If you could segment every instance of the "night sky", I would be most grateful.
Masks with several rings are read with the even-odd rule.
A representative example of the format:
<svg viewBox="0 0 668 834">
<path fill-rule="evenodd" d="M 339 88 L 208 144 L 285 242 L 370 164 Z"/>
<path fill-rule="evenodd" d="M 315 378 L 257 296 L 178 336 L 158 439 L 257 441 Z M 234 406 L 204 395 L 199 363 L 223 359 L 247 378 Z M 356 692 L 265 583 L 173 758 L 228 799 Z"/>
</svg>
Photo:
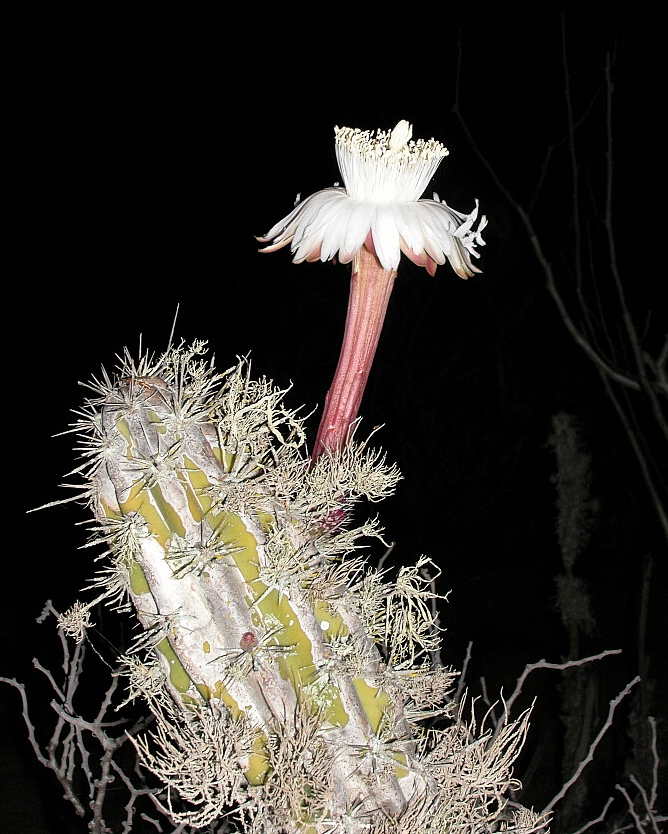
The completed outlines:
<svg viewBox="0 0 668 834">
<path fill-rule="evenodd" d="M 250 351 L 255 372 L 292 387 L 289 404 L 321 405 L 338 357 L 347 300 L 349 268 L 331 263 L 292 265 L 288 251 L 260 256 L 255 239 L 291 210 L 295 199 L 338 181 L 332 127 L 392 128 L 400 118 L 413 122 L 415 137 L 437 137 L 451 150 L 429 186 L 457 210 L 470 212 L 476 197 L 489 220 L 480 265 L 484 274 L 463 282 L 445 264 L 433 278 L 403 258 L 362 410 L 363 428 L 385 425 L 376 437 L 405 475 L 395 497 L 378 506 L 397 564 L 426 553 L 443 569 L 445 662 L 460 667 L 469 641 L 474 641 L 468 677 L 473 694 L 484 675 L 490 694 L 510 689 L 527 662 L 566 659 L 569 641 L 556 607 L 555 577 L 563 570 L 556 533 L 555 455 L 549 443 L 554 414 L 573 414 L 591 464 L 592 527 L 590 541 L 574 567 L 589 589 L 595 626 L 581 644 L 583 655 L 620 647 L 625 653 L 594 668 L 600 721 L 609 701 L 638 670 L 642 578 L 651 570 L 644 654 L 644 704 L 664 723 L 668 684 L 665 656 L 666 539 L 626 433 L 593 363 L 575 343 L 557 310 L 518 214 L 491 175 L 453 109 L 458 73 L 460 108 L 477 147 L 512 196 L 528 209 L 565 302 L 579 326 L 582 322 L 574 269 L 573 181 L 568 133 L 561 19 L 557 13 L 514 21 L 501 16 L 423 17 L 397 20 L 385 31 L 360 23 L 356 29 L 310 21 L 310 36 L 271 35 L 280 20 L 269 17 L 227 27 L 204 19 L 137 21 L 32 20 L 19 34 L 23 49 L 16 69 L 26 88 L 17 98 L 16 167 L 20 184 L 12 206 L 9 234 L 19 253 L 6 278 L 21 303 L 5 307 L 10 328 L 18 317 L 21 328 L 8 341 L 12 399 L 19 403 L 9 435 L 19 478 L 5 605 L 2 675 L 16 676 L 35 687 L 35 714 L 49 718 L 48 698 L 30 665 L 33 654 L 55 667 L 57 642 L 53 632 L 32 624 L 47 597 L 67 609 L 93 569 L 91 552 L 76 550 L 86 539 L 83 508 L 71 504 L 26 516 L 24 510 L 61 497 L 60 478 L 73 467 L 70 437 L 49 438 L 66 427 L 83 394 L 78 384 L 128 344 L 164 349 L 178 302 L 177 337 L 207 339 L 222 368 Z M 585 299 L 594 319 L 593 340 L 623 372 L 636 373 L 612 279 L 603 219 L 606 190 L 606 54 L 613 75 L 614 225 L 620 275 L 645 351 L 657 357 L 667 330 L 657 280 L 643 200 L 654 175 L 649 117 L 654 72 L 642 33 L 622 21 L 564 17 L 578 164 Z M 31 760 L 14 691 L 0 687 L 3 724 L 2 767 L 8 832 L 79 832 L 50 775 Z M 532 734 L 517 774 L 544 745 L 522 801 L 540 808 L 560 787 L 559 673 L 539 672 L 529 681 L 526 702 L 538 695 Z M 666 443 L 645 396 L 613 387 L 624 404 L 633 403 L 635 426 L 666 512 Z M 601 758 L 587 808 L 594 817 L 623 774 L 630 755 L 625 710 Z M 308 422 L 314 439 L 318 412 Z"/>
</svg>

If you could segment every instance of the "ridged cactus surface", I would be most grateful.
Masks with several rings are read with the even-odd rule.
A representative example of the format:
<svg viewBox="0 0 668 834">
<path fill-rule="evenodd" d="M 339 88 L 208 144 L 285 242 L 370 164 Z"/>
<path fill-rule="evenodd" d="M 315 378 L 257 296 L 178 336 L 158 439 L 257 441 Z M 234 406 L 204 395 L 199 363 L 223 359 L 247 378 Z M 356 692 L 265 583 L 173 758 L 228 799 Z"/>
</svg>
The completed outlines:
<svg viewBox="0 0 668 834">
<path fill-rule="evenodd" d="M 359 549 L 383 533 L 376 519 L 356 522 L 356 506 L 362 498 L 374 502 L 390 494 L 401 476 L 383 455 L 353 437 L 344 449 L 311 462 L 305 453 L 303 419 L 283 403 L 285 393 L 265 379 L 254 380 L 244 359 L 220 374 L 207 358 L 205 343 L 176 347 L 159 357 L 123 355 L 113 378 L 104 372 L 88 385 L 93 391 L 74 424 L 84 462 L 75 471 L 84 477 L 80 495 L 88 500 L 96 516 L 91 542 L 105 549 L 91 584 L 96 599 L 73 607 L 60 623 L 69 633 L 82 638 L 92 605 L 101 600 L 139 622 L 135 640 L 122 660 L 130 697 L 143 697 L 156 718 L 154 729 L 135 742 L 143 764 L 167 787 L 165 805 L 174 821 L 203 827 L 234 809 L 239 831 L 272 834 L 382 834 L 386 832 L 468 832 L 534 827 L 538 822 L 529 811 L 508 810 L 505 794 L 514 785 L 510 768 L 526 731 L 526 719 L 502 722 L 494 732 L 467 720 L 450 695 L 456 672 L 430 663 L 441 642 L 432 607 L 435 566 L 424 557 L 391 575 L 370 567 Z M 439 715 L 439 729 L 423 730 L 422 720 Z"/>
</svg>

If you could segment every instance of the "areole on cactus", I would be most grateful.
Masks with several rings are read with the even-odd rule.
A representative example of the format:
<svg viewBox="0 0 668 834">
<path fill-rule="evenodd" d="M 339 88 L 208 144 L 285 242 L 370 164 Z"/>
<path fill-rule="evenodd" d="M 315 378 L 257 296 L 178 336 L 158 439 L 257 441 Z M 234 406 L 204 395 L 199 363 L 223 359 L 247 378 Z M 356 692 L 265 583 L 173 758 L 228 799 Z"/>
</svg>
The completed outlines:
<svg viewBox="0 0 668 834">
<path fill-rule="evenodd" d="M 90 544 L 103 546 L 102 563 L 90 584 L 95 599 L 75 605 L 59 622 L 66 634 L 84 640 L 92 606 L 101 601 L 138 621 L 141 631 L 120 663 L 128 682 L 128 699 L 142 698 L 155 717 L 155 729 L 133 741 L 143 764 L 164 784 L 163 808 L 174 821 L 203 827 L 235 811 L 239 830 L 253 834 L 367 834 L 476 831 L 496 819 L 501 829 L 511 829 L 520 818 L 537 829 L 545 822 L 506 806 L 513 764 L 527 729 L 527 714 L 492 733 L 467 720 L 451 694 L 457 672 L 431 662 L 440 645 L 430 560 L 423 556 L 390 579 L 390 572 L 373 568 L 361 551 L 371 537 L 383 541 L 379 520 L 356 521 L 355 508 L 361 498 L 376 503 L 392 493 L 401 476 L 397 468 L 360 436 L 357 415 L 394 279 L 400 249 L 429 269 L 448 258 L 460 275 L 472 271 L 469 257 L 480 234 L 470 232 L 474 216 L 464 217 L 437 202 L 417 200 L 446 151 L 438 142 L 410 142 L 410 126 L 401 121 L 392 133 L 367 134 L 345 128 L 337 131 L 337 151 L 346 188 L 316 193 L 268 233 L 278 247 L 291 241 L 297 260 L 339 256 L 353 261 L 351 298 L 343 348 L 312 455 L 308 455 L 303 417 L 268 379 L 252 379 L 246 359 L 218 372 L 201 342 L 171 346 L 162 356 L 123 354 L 114 375 L 103 373 L 88 384 L 90 395 L 72 427 L 84 462 L 75 470 L 83 480 L 76 498 L 86 498 L 94 514 Z M 443 724 L 425 731 L 421 722 L 437 715 Z"/>
</svg>

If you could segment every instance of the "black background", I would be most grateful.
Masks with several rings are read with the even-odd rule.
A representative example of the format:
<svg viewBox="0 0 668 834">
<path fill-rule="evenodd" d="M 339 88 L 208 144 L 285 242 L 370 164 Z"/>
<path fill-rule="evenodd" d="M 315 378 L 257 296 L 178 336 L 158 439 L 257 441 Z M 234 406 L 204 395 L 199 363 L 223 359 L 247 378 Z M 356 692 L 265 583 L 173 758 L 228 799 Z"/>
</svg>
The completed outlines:
<svg viewBox="0 0 668 834">
<path fill-rule="evenodd" d="M 490 692 L 509 688 L 527 661 L 564 658 L 567 642 L 555 605 L 555 575 L 562 569 L 555 530 L 554 456 L 547 443 L 553 414 L 564 411 L 577 416 L 592 463 L 592 493 L 599 507 L 591 543 L 575 568 L 590 588 L 597 625 L 587 649 L 623 648 L 624 656 L 606 661 L 602 707 L 637 670 L 637 627 L 642 570 L 653 559 L 648 642 L 658 717 L 666 700 L 665 631 L 666 545 L 630 446 L 593 366 L 567 333 L 516 214 L 485 169 L 452 110 L 460 54 L 460 107 L 482 152 L 515 197 L 526 205 L 533 197 L 547 148 L 555 145 L 533 216 L 564 296 L 574 310 L 572 197 L 561 30 L 565 31 L 575 117 L 585 116 L 576 133 L 587 239 L 593 241 L 603 317 L 620 345 L 621 325 L 601 233 L 606 164 L 604 64 L 611 52 L 614 78 L 615 228 L 622 276 L 640 329 L 652 311 L 645 347 L 656 353 L 666 326 L 660 296 L 660 243 L 646 202 L 656 176 L 653 149 L 654 58 L 646 38 L 652 22 L 631 28 L 627 21 L 555 13 L 518 18 L 427 9 L 379 10 L 367 21 L 354 9 L 296 8 L 278 11 L 246 10 L 236 19 L 194 13 L 137 18 L 135 13 L 29 19 L 17 24 L 10 76 L 10 173 L 15 182 L 7 225 L 12 256 L 5 280 L 10 470 L 4 476 L 16 503 L 7 535 L 3 673 L 36 683 L 29 661 L 35 654 L 54 664 L 55 636 L 32 624 L 47 597 L 60 609 L 70 606 L 92 569 L 79 507 L 70 505 L 24 516 L 26 509 L 60 497 L 59 477 L 73 467 L 69 439 L 49 436 L 65 429 L 83 393 L 77 384 L 126 345 L 165 348 L 178 302 L 177 336 L 207 339 L 223 367 L 250 350 L 256 372 L 293 386 L 289 403 L 321 404 L 338 356 L 347 299 L 348 268 L 330 263 L 292 265 L 287 251 L 259 256 L 255 239 L 291 209 L 297 192 L 304 196 L 339 179 L 333 148 L 333 125 L 390 129 L 400 118 L 413 122 L 415 136 L 440 138 L 451 151 L 430 185 L 455 209 L 469 211 L 476 196 L 489 219 L 480 263 L 485 273 L 464 283 L 446 265 L 434 278 L 403 260 L 362 411 L 365 426 L 385 425 L 377 437 L 405 474 L 396 496 L 379 507 L 398 563 L 426 553 L 444 569 L 442 589 L 453 588 L 445 609 L 445 661 L 458 666 L 472 640 L 471 687 L 484 675 Z M 52 780 L 30 757 L 14 691 L 1 689 L 9 831 L 66 831 L 71 823 Z M 559 787 L 557 673 L 537 673 L 527 695 L 540 695 L 528 750 L 546 744 L 544 770 L 527 785 L 527 802 L 540 807 Z M 619 780 L 627 751 L 623 726 L 599 765 L 603 800 Z M 646 434 L 653 465 L 665 468 L 664 449 Z M 34 713 L 49 716 L 45 697 Z"/>
</svg>

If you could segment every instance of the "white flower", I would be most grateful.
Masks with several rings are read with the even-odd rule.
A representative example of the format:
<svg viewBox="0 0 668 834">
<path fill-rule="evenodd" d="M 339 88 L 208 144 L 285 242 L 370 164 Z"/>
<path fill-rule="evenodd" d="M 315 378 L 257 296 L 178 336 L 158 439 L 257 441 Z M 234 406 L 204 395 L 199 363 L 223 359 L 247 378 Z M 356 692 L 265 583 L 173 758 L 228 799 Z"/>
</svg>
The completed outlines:
<svg viewBox="0 0 668 834">
<path fill-rule="evenodd" d="M 334 127 L 337 160 L 345 187 L 331 187 L 317 192 L 298 203 L 294 210 L 270 229 L 259 241 L 272 243 L 259 251 L 272 252 L 290 244 L 294 262 L 321 260 L 326 261 L 336 256 L 343 263 L 350 262 L 363 245 L 375 253 L 384 269 L 397 270 L 402 250 L 416 265 L 424 266 L 431 275 L 448 259 L 455 272 L 463 279 L 481 271 L 471 264 L 471 256 L 478 257 L 475 246 L 484 244 L 481 233 L 487 222 L 484 215 L 474 230 L 474 225 L 478 217 L 478 201 L 469 215 L 452 210 L 435 192 L 432 199 L 419 199 L 448 150 L 434 139 L 411 141 L 412 125 L 401 120 L 392 131 L 367 131 Z"/>
</svg>

